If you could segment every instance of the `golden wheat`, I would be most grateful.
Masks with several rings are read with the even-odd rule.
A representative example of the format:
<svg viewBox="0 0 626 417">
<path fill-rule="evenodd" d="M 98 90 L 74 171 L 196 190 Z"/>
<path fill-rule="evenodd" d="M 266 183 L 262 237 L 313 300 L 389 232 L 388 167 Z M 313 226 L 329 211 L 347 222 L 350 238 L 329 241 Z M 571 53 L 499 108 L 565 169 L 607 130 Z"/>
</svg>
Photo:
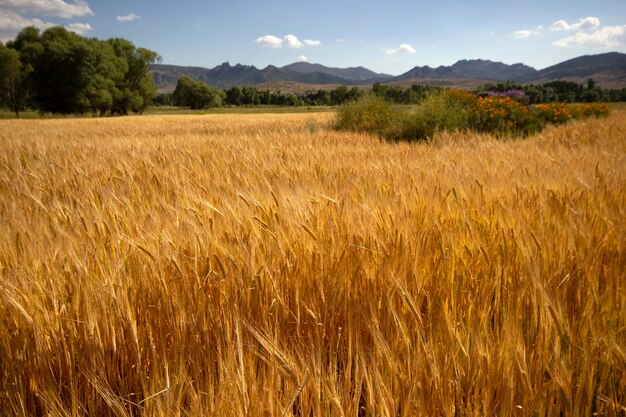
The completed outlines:
<svg viewBox="0 0 626 417">
<path fill-rule="evenodd" d="M 138 117 L 90 120 L 0 121 L 0 414 L 12 416 L 366 416 L 497 415 L 625 415 L 626 400 L 626 113 L 619 111 L 605 120 L 592 119 L 546 129 L 541 135 L 506 142 L 479 135 L 443 134 L 428 144 L 390 143 L 367 136 L 329 130 L 332 114 Z"/>
</svg>

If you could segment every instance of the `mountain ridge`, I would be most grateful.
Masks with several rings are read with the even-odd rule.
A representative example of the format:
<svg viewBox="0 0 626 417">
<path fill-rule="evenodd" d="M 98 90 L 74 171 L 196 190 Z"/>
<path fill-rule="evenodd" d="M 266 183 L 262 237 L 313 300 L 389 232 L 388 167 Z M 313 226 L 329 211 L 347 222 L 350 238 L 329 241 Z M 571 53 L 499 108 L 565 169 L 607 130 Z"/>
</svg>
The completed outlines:
<svg viewBox="0 0 626 417">
<path fill-rule="evenodd" d="M 395 83 L 425 80 L 483 80 L 493 82 L 511 81 L 521 83 L 534 83 L 562 80 L 584 82 L 589 78 L 593 78 L 599 86 L 610 88 L 626 88 L 626 55 L 615 51 L 601 54 L 580 56 L 539 70 L 522 63 L 509 64 L 481 59 L 462 59 L 450 66 L 440 66 L 435 68 L 428 66 L 417 66 L 406 72 L 397 76 L 378 73 L 361 66 L 345 68 L 330 67 L 315 63 L 297 62 L 281 67 L 270 65 L 262 69 L 249 65 L 223 63 L 213 68 L 187 67 L 172 65 L 155 65 L 151 71 L 158 89 L 162 92 L 173 91 L 179 77 L 185 75 L 204 82 L 215 87 L 227 89 L 234 86 L 252 86 L 260 84 L 266 85 L 277 82 L 286 82 L 317 85 L 333 85 L 338 84 L 367 86 L 377 82 L 386 83 Z"/>
</svg>

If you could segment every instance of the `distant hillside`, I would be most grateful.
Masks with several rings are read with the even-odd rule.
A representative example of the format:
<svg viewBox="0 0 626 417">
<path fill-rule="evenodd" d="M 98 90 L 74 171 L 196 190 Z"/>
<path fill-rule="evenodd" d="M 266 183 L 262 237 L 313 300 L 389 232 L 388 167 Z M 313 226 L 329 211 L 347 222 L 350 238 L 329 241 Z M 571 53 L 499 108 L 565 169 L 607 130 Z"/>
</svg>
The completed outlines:
<svg viewBox="0 0 626 417">
<path fill-rule="evenodd" d="M 537 74 L 537 70 L 531 67 L 521 64 L 508 65 L 503 63 L 477 59 L 478 60 L 461 60 L 451 66 L 441 66 L 436 68 L 432 68 L 428 66 L 416 67 L 409 71 L 395 78 L 397 80 L 403 80 L 423 78 L 427 78 L 436 79 L 440 78 L 451 79 L 472 79 L 496 81 L 520 81 L 534 78 Z"/>
<path fill-rule="evenodd" d="M 315 64 L 304 62 L 298 62 L 283 67 L 281 68 L 304 74 L 308 74 L 317 72 L 343 78 L 350 82 L 366 81 L 376 79 L 384 79 L 393 78 L 393 76 L 386 74 L 379 74 L 361 66 L 357 67 L 343 68 L 339 68 L 327 67 L 320 64 Z"/>
<path fill-rule="evenodd" d="M 488 80 L 462 79 L 434 78 L 420 78 L 418 79 L 396 80 L 385 82 L 385 84 L 404 88 L 408 88 L 416 84 L 420 84 L 446 88 L 474 89 L 492 81 Z M 343 84 L 310 84 L 287 81 L 275 81 L 273 82 L 268 82 L 255 85 L 255 87 L 261 90 L 280 91 L 284 93 L 288 93 L 303 94 L 309 92 L 314 92 L 319 90 L 330 91 Z M 369 81 L 353 85 L 359 88 L 366 90 L 371 90 L 376 80 L 367 80 Z"/>
<path fill-rule="evenodd" d="M 597 84 L 607 88 L 626 88 L 626 54 L 613 52 L 596 55 L 588 55 L 575 58 L 544 69 L 539 72 L 536 80 L 543 82 L 558 80 L 567 80 L 585 83 L 589 78 L 593 78 Z"/>
<path fill-rule="evenodd" d="M 151 70 L 159 92 L 172 92 L 180 76 L 185 75 L 222 89 L 238 86 L 297 86 L 298 90 L 307 89 L 314 90 L 322 86 L 347 85 L 358 85 L 366 88 L 376 82 L 404 85 L 408 83 L 436 85 L 476 85 L 487 82 L 500 82 L 511 81 L 523 83 L 543 83 L 556 80 L 568 80 L 584 83 L 590 78 L 594 79 L 598 85 L 607 88 L 626 88 L 626 54 L 612 52 L 603 54 L 578 57 L 544 69 L 539 71 L 529 66 L 520 63 L 511 65 L 480 59 L 458 61 L 453 65 L 434 68 L 427 66 L 416 67 L 405 73 L 395 77 L 374 72 L 364 67 L 336 68 L 310 63 L 294 63 L 281 68 L 271 65 L 261 70 L 253 66 L 237 64 L 233 66 L 227 62 L 211 69 L 196 67 L 186 67 L 170 65 L 157 65 Z"/>
<path fill-rule="evenodd" d="M 314 71 L 305 73 L 298 72 L 285 68 L 281 68 L 270 65 L 263 69 L 259 69 L 254 66 L 250 66 L 238 64 L 233 67 L 227 62 L 212 69 L 193 67 L 184 67 L 169 65 L 155 65 L 152 71 L 158 91 L 173 91 L 179 77 L 185 75 L 204 82 L 212 86 L 225 89 L 235 86 L 250 86 L 268 82 L 287 81 L 309 84 L 344 84 L 352 82 L 344 78 L 327 73 Z"/>
</svg>

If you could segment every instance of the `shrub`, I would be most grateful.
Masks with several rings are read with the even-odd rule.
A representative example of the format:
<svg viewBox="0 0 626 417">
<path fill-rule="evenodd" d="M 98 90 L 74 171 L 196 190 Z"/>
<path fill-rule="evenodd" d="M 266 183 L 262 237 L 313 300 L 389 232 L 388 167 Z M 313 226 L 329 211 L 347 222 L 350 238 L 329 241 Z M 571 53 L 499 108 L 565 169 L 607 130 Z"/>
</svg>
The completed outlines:
<svg viewBox="0 0 626 417">
<path fill-rule="evenodd" d="M 346 130 L 364 132 L 369 132 L 383 135 L 397 117 L 397 113 L 392 104 L 382 98 L 375 95 L 366 95 L 356 101 L 352 101 L 340 107 L 336 126 L 340 130 Z"/>
<path fill-rule="evenodd" d="M 541 129 L 541 124 L 539 119 L 530 111 L 529 107 L 522 104 L 518 101 L 508 96 L 498 97 L 494 96 L 479 97 L 469 106 L 471 127 L 473 130 L 501 135 L 525 135 L 537 132 Z"/>
<path fill-rule="evenodd" d="M 552 123 L 559 124 L 564 123 L 572 119 L 572 113 L 569 108 L 567 104 L 563 102 L 552 102 L 554 103 L 537 104 L 534 108 L 535 112 L 541 121 L 545 123 Z"/>
<path fill-rule="evenodd" d="M 425 139 L 432 138 L 434 134 L 440 131 L 453 131 L 466 130 L 469 126 L 469 116 L 468 111 L 462 100 L 455 97 L 451 98 L 445 94 L 430 95 L 418 106 L 401 117 L 401 126 L 397 136 L 403 139 Z"/>
<path fill-rule="evenodd" d="M 502 98 L 510 98 L 521 104 L 526 105 L 526 106 L 530 104 L 530 98 L 526 94 L 524 90 L 518 88 L 516 89 L 511 89 L 504 91 L 495 91 L 491 90 L 484 93 L 484 96 Z"/>
<path fill-rule="evenodd" d="M 587 118 L 592 116 L 599 117 L 604 117 L 608 116 L 610 112 L 609 105 L 606 103 L 592 103 L 588 104 L 583 104 L 571 106 L 571 111 L 574 118 L 578 119 Z"/>
<path fill-rule="evenodd" d="M 573 105 L 561 102 L 542 104 L 530 107 L 520 100 L 521 93 L 515 90 L 497 94 L 479 96 L 463 90 L 448 90 L 439 94 L 431 95 L 414 108 L 396 108 L 379 96 L 371 95 L 341 108 L 337 125 L 341 129 L 374 133 L 390 139 L 420 140 L 431 138 L 439 131 L 465 131 L 469 130 L 501 136 L 516 136 L 533 134 L 540 131 L 545 124 L 552 123 L 559 124 L 574 119 L 584 118 L 592 116 L 601 117 L 609 114 L 609 106 L 604 103 Z"/>
</svg>

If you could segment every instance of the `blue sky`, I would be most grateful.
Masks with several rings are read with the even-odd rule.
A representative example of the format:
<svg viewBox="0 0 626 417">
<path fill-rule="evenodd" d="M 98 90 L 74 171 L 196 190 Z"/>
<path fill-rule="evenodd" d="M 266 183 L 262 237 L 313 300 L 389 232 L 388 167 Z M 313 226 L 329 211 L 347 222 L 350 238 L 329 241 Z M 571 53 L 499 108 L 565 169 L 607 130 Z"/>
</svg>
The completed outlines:
<svg viewBox="0 0 626 417">
<path fill-rule="evenodd" d="M 168 64 L 212 67 L 224 62 L 250 64 L 262 68 L 270 64 L 280 66 L 301 60 L 339 67 L 364 66 L 376 71 L 397 75 L 417 65 L 450 65 L 460 59 L 483 58 L 510 64 L 522 62 L 540 69 L 576 56 L 614 51 L 626 52 L 626 0 L 537 0 L 480 1 L 442 0 L 438 1 L 380 0 L 363 1 L 345 0 L 288 1 L 216 0 L 151 0 L 0 0 L 0 39 L 9 40 L 24 26 L 34 25 L 44 29 L 57 23 L 85 35 L 99 38 L 124 37 L 138 45 L 157 51 Z"/>
</svg>

